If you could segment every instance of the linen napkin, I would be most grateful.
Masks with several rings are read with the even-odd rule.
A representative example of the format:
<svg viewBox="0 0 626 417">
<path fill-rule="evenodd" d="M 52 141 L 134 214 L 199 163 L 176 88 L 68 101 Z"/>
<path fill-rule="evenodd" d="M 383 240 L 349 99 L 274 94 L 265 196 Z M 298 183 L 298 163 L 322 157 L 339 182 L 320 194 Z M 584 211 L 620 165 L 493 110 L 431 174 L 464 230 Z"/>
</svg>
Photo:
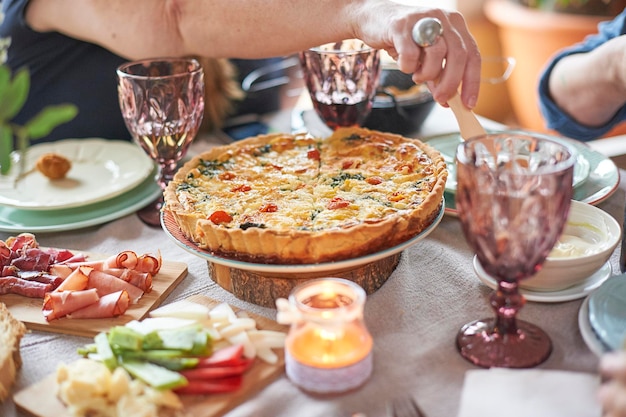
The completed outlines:
<svg viewBox="0 0 626 417">
<path fill-rule="evenodd" d="M 500 417 L 504 415 L 511 417 L 601 417 L 601 408 L 596 399 L 596 394 L 600 384 L 600 377 L 594 374 L 566 371 L 529 369 L 514 369 L 492 368 L 466 371 L 461 398 L 458 417 Z"/>
</svg>

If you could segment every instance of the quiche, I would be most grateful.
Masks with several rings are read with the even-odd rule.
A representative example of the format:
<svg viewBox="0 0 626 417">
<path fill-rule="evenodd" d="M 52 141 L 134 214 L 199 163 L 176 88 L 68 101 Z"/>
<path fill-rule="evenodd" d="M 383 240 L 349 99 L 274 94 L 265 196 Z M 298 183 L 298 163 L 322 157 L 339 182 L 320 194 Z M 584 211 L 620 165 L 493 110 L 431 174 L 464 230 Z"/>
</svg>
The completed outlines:
<svg viewBox="0 0 626 417">
<path fill-rule="evenodd" d="M 442 208 L 444 187 L 448 173 L 442 156 L 437 150 L 419 140 L 362 128 L 339 128 L 326 138 L 316 138 L 309 135 L 280 133 L 257 136 L 212 149 L 191 159 L 180 168 L 165 190 L 163 210 L 170 213 L 185 236 L 200 247 L 215 254 L 248 262 L 276 264 L 310 264 L 343 260 L 366 255 L 390 248 L 413 238 L 434 222 Z"/>
</svg>

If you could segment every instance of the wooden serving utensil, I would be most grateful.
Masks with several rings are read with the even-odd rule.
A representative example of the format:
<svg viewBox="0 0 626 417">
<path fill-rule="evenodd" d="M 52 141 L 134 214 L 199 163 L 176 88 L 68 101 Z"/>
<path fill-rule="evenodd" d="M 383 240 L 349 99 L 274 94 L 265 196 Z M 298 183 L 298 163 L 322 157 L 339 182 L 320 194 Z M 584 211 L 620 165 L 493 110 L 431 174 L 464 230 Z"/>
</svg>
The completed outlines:
<svg viewBox="0 0 626 417">
<path fill-rule="evenodd" d="M 463 140 L 467 140 L 472 137 L 486 134 L 486 132 L 478 120 L 475 114 L 471 110 L 464 106 L 458 93 L 457 93 L 448 101 L 448 105 L 453 112 L 457 120 L 459 127 L 461 137 Z"/>
</svg>

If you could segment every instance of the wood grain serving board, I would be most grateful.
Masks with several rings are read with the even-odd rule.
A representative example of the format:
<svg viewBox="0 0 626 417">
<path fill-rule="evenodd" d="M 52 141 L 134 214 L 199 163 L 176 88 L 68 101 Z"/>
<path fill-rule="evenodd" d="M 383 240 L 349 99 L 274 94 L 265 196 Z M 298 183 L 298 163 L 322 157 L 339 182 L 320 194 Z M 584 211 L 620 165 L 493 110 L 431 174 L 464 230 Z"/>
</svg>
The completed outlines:
<svg viewBox="0 0 626 417">
<path fill-rule="evenodd" d="M 157 275 L 153 277 L 153 288 L 149 293 L 145 293 L 137 304 L 131 304 L 125 314 L 114 318 L 96 319 L 79 319 L 61 318 L 47 322 L 42 312 L 43 299 L 37 298 L 31 298 L 13 294 L 0 295 L 0 302 L 4 302 L 13 316 L 24 323 L 28 329 L 68 334 L 80 336 L 91 337 L 116 325 L 123 325 L 133 320 L 139 320 L 145 317 L 150 310 L 158 306 L 171 292 L 187 274 L 187 264 L 178 262 L 163 261 L 162 267 Z M 88 259 L 104 259 L 107 255 L 87 254 Z"/>
<path fill-rule="evenodd" d="M 284 372 L 284 350 L 276 350 L 279 359 L 276 364 L 268 364 L 257 359 L 254 365 L 244 374 L 243 383 L 240 389 L 233 393 L 217 394 L 202 396 L 181 396 L 186 414 L 195 417 L 219 417 L 245 401 L 279 376 Z M 71 417 L 62 403 L 56 396 L 56 384 L 55 375 L 51 375 L 42 381 L 16 393 L 14 397 L 15 404 L 22 409 L 38 417 Z M 256 321 L 258 329 L 288 331 L 287 326 L 283 326 L 268 318 L 249 313 Z M 195 295 L 186 300 L 213 307 L 221 302 L 201 295 Z M 23 361 L 28 361 L 28 357 L 24 357 Z"/>
</svg>

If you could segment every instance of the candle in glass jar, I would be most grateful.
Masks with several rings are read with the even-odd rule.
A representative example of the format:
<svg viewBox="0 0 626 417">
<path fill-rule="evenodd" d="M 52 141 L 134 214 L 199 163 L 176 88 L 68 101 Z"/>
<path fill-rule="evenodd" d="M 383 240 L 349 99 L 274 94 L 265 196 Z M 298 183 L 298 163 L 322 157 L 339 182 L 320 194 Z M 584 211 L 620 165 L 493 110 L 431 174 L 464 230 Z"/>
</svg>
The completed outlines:
<svg viewBox="0 0 626 417">
<path fill-rule="evenodd" d="M 345 391 L 358 387 L 367 380 L 372 370 L 372 338 L 363 322 L 363 310 L 365 299 L 365 291 L 352 281 L 336 278 L 322 278 L 309 281 L 295 288 L 289 296 L 289 301 L 277 301 L 280 322 L 292 324 L 286 340 L 286 374 L 297 385 L 306 390 L 319 393 L 328 393 Z"/>
</svg>

